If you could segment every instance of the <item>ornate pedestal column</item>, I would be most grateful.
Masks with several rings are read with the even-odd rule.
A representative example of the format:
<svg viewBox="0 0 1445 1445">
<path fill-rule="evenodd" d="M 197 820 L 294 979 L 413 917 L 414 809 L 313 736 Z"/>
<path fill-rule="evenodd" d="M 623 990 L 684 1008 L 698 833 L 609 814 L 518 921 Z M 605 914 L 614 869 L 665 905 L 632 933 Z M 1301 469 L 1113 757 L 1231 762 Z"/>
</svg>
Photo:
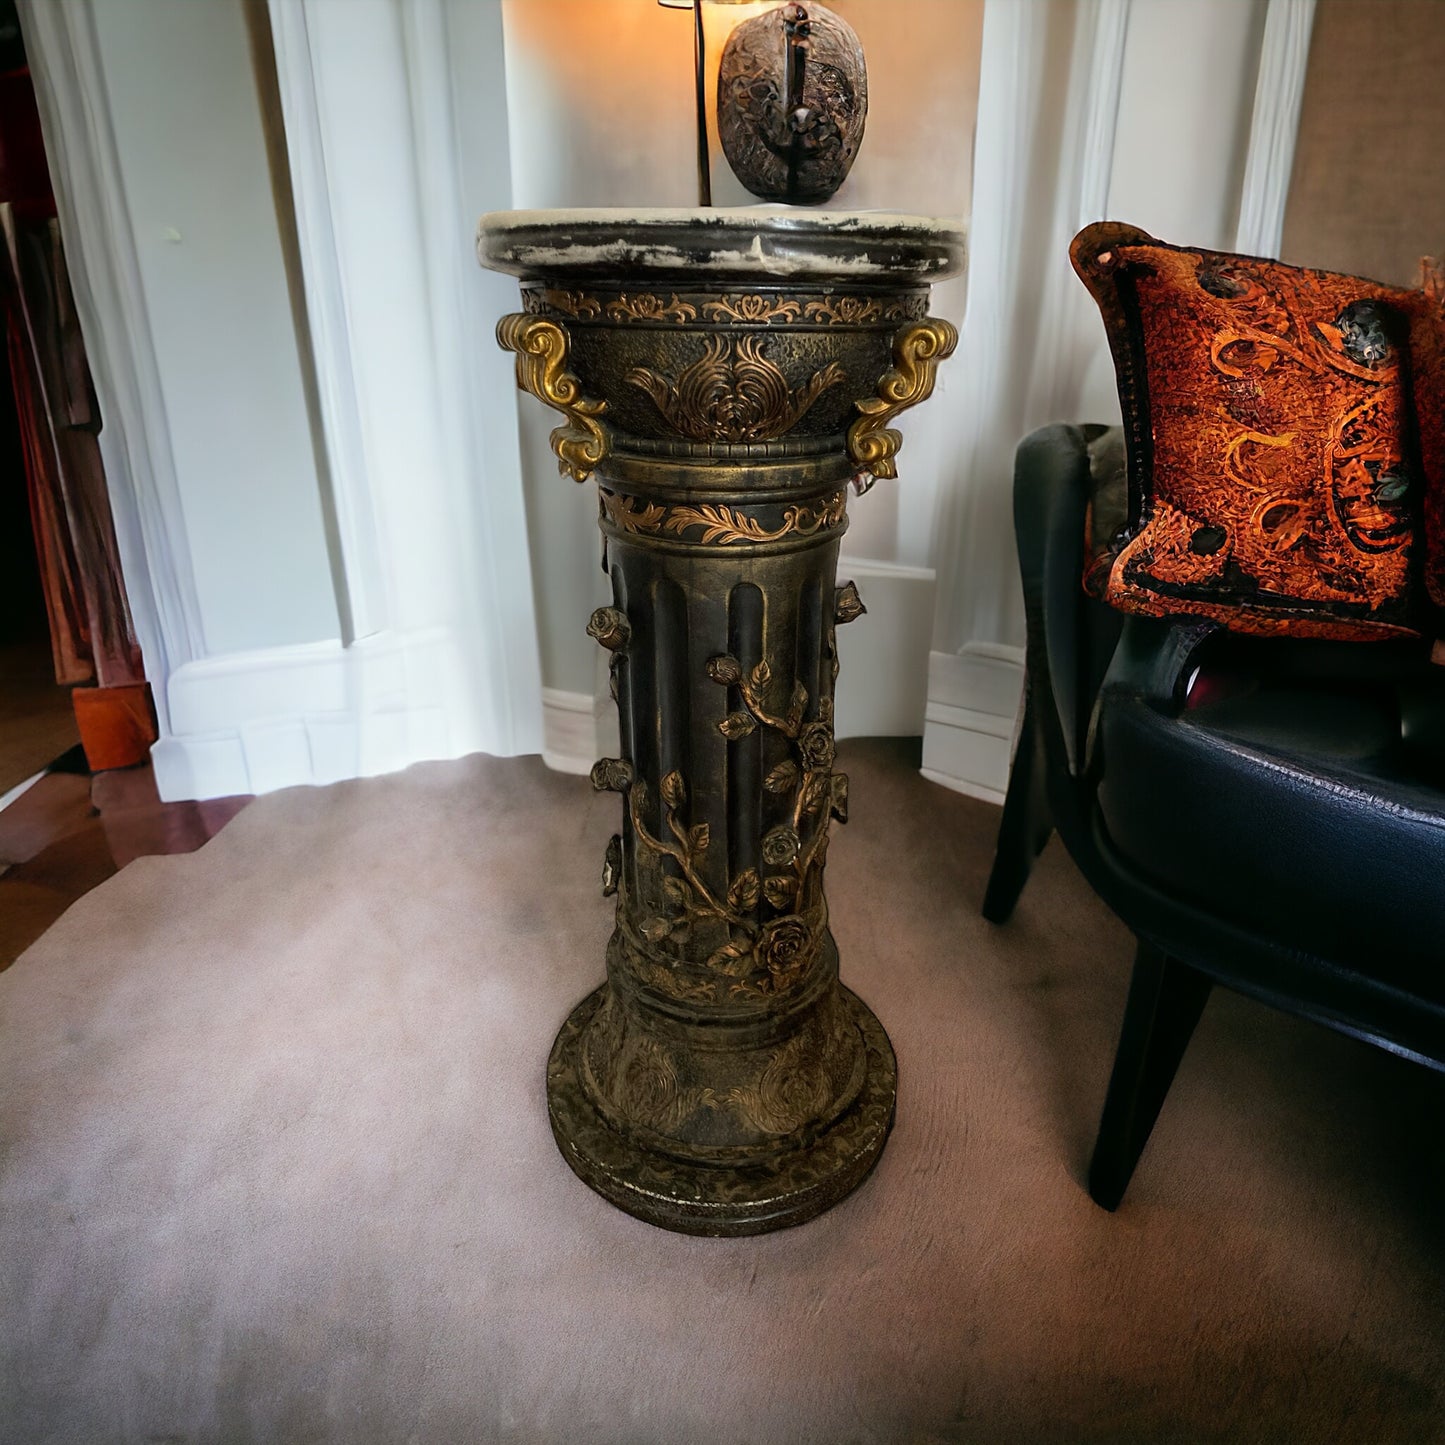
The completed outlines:
<svg viewBox="0 0 1445 1445">
<path fill-rule="evenodd" d="M 622 829 L 607 846 L 602 888 L 619 899 L 604 985 L 577 1005 L 555 1042 L 548 1070 L 549 1109 L 556 1140 L 577 1175 L 620 1208 L 663 1227 L 710 1236 L 755 1233 L 803 1222 L 856 1187 L 879 1156 L 893 1117 L 896 1066 L 887 1036 L 869 1009 L 840 984 L 823 883 L 831 820 L 847 820 L 848 779 L 834 768 L 835 629 L 865 610 L 852 584 L 834 585 L 848 486 L 893 476 L 899 437 L 889 420 L 931 392 L 935 368 L 957 339 L 949 322 L 927 318 L 927 284 L 962 265 L 962 234 L 922 218 L 757 212 L 608 212 L 502 213 L 484 218 L 478 243 L 483 264 L 521 276 L 525 310 L 501 321 L 498 340 L 517 355 L 518 384 L 565 416 L 551 438 L 564 474 L 599 478 L 599 518 L 615 603 L 594 613 L 587 629 L 610 654 L 623 754 L 593 767 L 593 785 L 622 795 Z"/>
</svg>

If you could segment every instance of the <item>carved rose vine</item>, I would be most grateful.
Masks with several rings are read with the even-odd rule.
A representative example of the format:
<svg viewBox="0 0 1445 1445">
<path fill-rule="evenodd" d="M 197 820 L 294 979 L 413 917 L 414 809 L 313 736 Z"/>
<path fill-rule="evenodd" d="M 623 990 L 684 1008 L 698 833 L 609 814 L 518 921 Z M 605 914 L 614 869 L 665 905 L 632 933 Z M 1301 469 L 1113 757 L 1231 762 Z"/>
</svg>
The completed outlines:
<svg viewBox="0 0 1445 1445">
<path fill-rule="evenodd" d="M 820 695 L 809 720 L 811 697 L 804 683 L 795 681 L 783 702 L 766 659 L 748 667 L 729 653 L 708 660 L 705 673 L 713 682 L 732 691 L 736 703 L 717 723 L 719 734 L 733 742 L 763 730 L 786 743 L 786 756 L 768 771 L 761 787 L 773 803 L 774 820 L 760 839 L 760 868 L 748 867 L 728 876 L 725 887 L 710 880 L 706 865 L 712 840 L 708 822 L 689 822 L 689 787 L 680 770 L 666 772 L 658 786 L 662 828 L 652 831 L 650 789 L 625 759 L 602 759 L 592 769 L 593 786 L 624 793 L 635 845 L 658 866 L 658 888 L 639 912 L 629 905 L 619 837 L 609 843 L 603 878 L 605 893 L 620 892 L 619 920 L 631 965 L 645 980 L 675 997 L 712 998 L 725 989 L 730 996 L 762 998 L 786 991 L 802 979 L 817 956 L 827 918 L 819 882 L 832 820 L 848 820 L 848 778 L 836 770 L 832 698 Z M 851 621 L 865 610 L 851 581 L 836 589 L 833 615 L 824 640 L 824 661 L 836 678 L 835 624 Z M 669 944 L 682 948 L 705 926 L 723 940 L 700 966 L 686 966 L 680 952 L 673 968 L 660 961 Z M 589 630 L 606 646 L 625 634 L 625 619 L 613 609 L 599 609 Z"/>
</svg>

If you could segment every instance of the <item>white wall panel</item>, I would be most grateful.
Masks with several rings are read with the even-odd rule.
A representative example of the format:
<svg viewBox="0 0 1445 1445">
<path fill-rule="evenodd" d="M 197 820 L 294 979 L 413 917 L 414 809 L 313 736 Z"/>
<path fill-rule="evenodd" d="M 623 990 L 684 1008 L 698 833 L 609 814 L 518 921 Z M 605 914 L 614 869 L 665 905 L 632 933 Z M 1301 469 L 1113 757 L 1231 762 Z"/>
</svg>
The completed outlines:
<svg viewBox="0 0 1445 1445">
<path fill-rule="evenodd" d="M 246 31 L 239 0 L 128 0 L 92 6 L 114 137 L 170 434 L 171 446 L 207 654 L 312 641 L 337 635 L 338 626 L 310 434 Z"/>
</svg>

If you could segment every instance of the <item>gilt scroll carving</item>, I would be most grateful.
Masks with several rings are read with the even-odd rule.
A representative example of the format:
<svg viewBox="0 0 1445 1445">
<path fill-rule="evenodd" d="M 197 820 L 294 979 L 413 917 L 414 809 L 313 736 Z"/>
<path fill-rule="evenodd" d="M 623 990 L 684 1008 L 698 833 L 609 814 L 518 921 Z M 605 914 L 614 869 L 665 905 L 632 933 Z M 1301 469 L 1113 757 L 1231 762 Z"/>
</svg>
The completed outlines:
<svg viewBox="0 0 1445 1445">
<path fill-rule="evenodd" d="M 566 423 L 552 431 L 550 441 L 561 471 L 579 482 L 585 481 L 608 454 L 609 436 L 600 418 L 606 410 L 606 402 L 585 398 L 578 378 L 567 370 L 568 344 L 567 334 L 555 322 L 520 312 L 503 317 L 497 326 L 497 339 L 503 349 L 517 353 L 516 372 L 519 387 L 565 415 Z"/>
<path fill-rule="evenodd" d="M 861 492 L 876 479 L 889 479 L 897 477 L 895 457 L 902 443 L 901 433 L 887 424 L 904 410 L 930 397 L 939 363 L 952 354 L 959 336 L 955 327 L 943 318 L 932 318 L 903 327 L 896 335 L 893 346 L 893 366 L 878 384 L 877 396 L 855 403 L 860 414 L 848 431 L 848 453 L 858 469 L 855 475 Z"/>
</svg>

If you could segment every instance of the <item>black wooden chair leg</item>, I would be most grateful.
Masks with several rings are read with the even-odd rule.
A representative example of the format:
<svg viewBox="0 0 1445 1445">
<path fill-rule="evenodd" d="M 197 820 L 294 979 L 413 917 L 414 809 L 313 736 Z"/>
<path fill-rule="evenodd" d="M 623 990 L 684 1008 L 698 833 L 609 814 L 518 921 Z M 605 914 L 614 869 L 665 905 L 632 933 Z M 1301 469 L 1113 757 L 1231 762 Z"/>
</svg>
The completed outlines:
<svg viewBox="0 0 1445 1445">
<path fill-rule="evenodd" d="M 1089 1194 L 1101 1207 L 1113 1211 L 1122 1199 L 1210 992 L 1212 980 L 1141 939 L 1138 947 L 1119 1044 L 1089 1172 Z"/>
<path fill-rule="evenodd" d="M 1030 699 L 1026 704 L 998 836 L 995 859 L 982 906 L 982 916 L 994 923 L 1005 923 L 1011 915 L 1035 861 L 1053 832 L 1047 801 L 1045 761 Z"/>
</svg>

